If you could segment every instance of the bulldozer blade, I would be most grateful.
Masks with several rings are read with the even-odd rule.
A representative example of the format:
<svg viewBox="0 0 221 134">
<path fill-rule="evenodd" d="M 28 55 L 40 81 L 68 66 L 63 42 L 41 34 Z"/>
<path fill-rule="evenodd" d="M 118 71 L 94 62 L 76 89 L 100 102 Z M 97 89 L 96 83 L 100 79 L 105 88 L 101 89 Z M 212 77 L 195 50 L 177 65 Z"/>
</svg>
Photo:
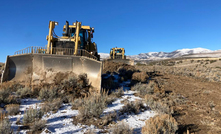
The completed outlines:
<svg viewBox="0 0 221 134">
<path fill-rule="evenodd" d="M 3 82 L 8 81 L 13 81 L 28 82 L 32 84 L 37 84 L 43 81 L 50 83 L 52 83 L 56 73 L 61 72 L 73 72 L 73 73 L 78 75 L 84 73 L 86 73 L 89 80 L 89 84 L 90 82 L 93 88 L 94 89 L 100 91 L 101 87 L 102 62 L 86 57 L 80 56 L 60 55 L 38 54 L 24 54 L 22 55 L 8 56 L 6 62 L 5 69 L 3 74 L 2 79 Z"/>
</svg>

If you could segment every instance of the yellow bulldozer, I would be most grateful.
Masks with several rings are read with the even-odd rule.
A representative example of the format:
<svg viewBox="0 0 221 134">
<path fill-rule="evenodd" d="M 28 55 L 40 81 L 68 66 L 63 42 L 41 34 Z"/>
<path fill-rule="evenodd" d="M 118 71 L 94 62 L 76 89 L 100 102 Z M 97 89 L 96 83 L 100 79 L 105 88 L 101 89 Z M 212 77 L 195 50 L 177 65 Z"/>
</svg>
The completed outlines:
<svg viewBox="0 0 221 134">
<path fill-rule="evenodd" d="M 134 65 L 134 61 L 130 59 L 127 59 L 125 53 L 125 49 L 124 48 L 120 48 L 114 47 L 116 48 L 111 48 L 110 51 L 110 58 L 107 60 L 110 61 L 120 63 L 126 63 L 124 64 Z"/>
<path fill-rule="evenodd" d="M 101 80 L 102 62 L 98 60 L 101 58 L 98 54 L 97 45 L 91 40 L 93 37 L 94 29 L 93 27 L 81 25 L 81 22 L 74 22 L 71 26 L 67 20 L 63 28 L 64 32 L 61 37 L 57 36 L 54 31 L 55 26 L 59 23 L 51 20 L 49 23 L 49 34 L 47 37 L 47 45 L 44 47 L 36 47 L 32 46 L 15 52 L 13 56 L 7 56 L 4 72 L 3 73 L 2 82 L 9 81 L 18 81 L 23 82 L 30 78 L 31 84 L 37 84 L 41 82 L 51 78 L 53 74 L 60 72 L 72 72 L 76 74 L 86 73 L 91 84 L 96 90 L 100 90 L 101 86 Z"/>
<path fill-rule="evenodd" d="M 125 52 L 124 48 L 120 48 L 115 47 L 114 49 L 113 47 L 110 51 L 110 59 L 126 59 Z"/>
</svg>

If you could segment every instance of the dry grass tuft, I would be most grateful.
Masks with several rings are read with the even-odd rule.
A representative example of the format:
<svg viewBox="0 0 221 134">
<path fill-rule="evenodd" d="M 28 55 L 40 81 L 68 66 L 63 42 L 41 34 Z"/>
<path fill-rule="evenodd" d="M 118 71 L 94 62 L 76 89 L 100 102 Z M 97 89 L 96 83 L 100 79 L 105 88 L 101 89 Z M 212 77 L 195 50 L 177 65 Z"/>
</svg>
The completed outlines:
<svg viewBox="0 0 221 134">
<path fill-rule="evenodd" d="M 38 121 L 34 121 L 31 125 L 30 128 L 32 132 L 35 132 L 43 129 L 46 125 L 47 121 L 45 120 L 36 120 Z"/>
<path fill-rule="evenodd" d="M 145 126 L 142 129 L 142 133 L 145 134 L 175 134 L 175 133 L 178 129 L 178 124 L 174 118 L 171 115 L 165 114 L 161 115 L 158 115 L 154 117 L 149 119 L 145 122 Z"/>
<path fill-rule="evenodd" d="M 25 111 L 23 119 L 23 124 L 25 125 L 30 124 L 36 121 L 41 119 L 43 115 L 43 113 L 40 109 L 36 109 L 30 108 L 26 111 Z"/>
<path fill-rule="evenodd" d="M 94 131 L 96 130 L 90 129 L 88 130 L 83 134 L 98 134 Z"/>
<path fill-rule="evenodd" d="M 18 114 L 20 110 L 19 109 L 19 104 L 9 104 L 5 106 L 6 108 L 7 113 L 10 115 L 14 115 Z"/>
<path fill-rule="evenodd" d="M 0 133 L 3 134 L 8 134 L 12 133 L 11 124 L 9 120 L 10 119 L 5 118 L 3 119 L 1 119 L 0 124 Z"/>
<path fill-rule="evenodd" d="M 133 133 L 133 129 L 130 128 L 129 125 L 124 122 L 119 123 L 121 124 L 116 124 L 112 129 L 112 133 L 115 134 L 132 134 Z"/>
<path fill-rule="evenodd" d="M 118 98 L 119 98 L 124 95 L 124 91 L 122 86 L 121 88 L 116 89 L 115 93 L 114 91 L 113 94 Z"/>
<path fill-rule="evenodd" d="M 7 104 L 8 102 L 8 98 L 11 92 L 9 92 L 11 91 L 6 88 L 2 88 L 1 90 L 0 88 L 0 103 L 2 103 Z"/>
<path fill-rule="evenodd" d="M 100 128 L 104 127 L 102 126 L 107 126 L 107 125 L 112 123 L 112 125 L 117 118 L 117 114 L 115 111 L 114 113 L 110 113 L 103 116 L 103 118 L 102 116 L 100 120 L 98 120 L 98 122 L 97 126 Z"/>
<path fill-rule="evenodd" d="M 99 118 L 101 114 L 102 114 L 105 107 L 106 107 L 106 103 L 104 95 L 98 94 L 92 94 L 89 96 L 84 98 L 82 106 L 79 109 L 79 116 L 78 114 L 79 119 L 84 120 L 90 119 L 93 118 Z"/>
<path fill-rule="evenodd" d="M 138 91 L 139 96 L 143 97 L 148 94 L 154 94 L 154 83 L 150 82 L 152 83 L 146 84 L 138 83 L 131 88 L 131 90 L 136 91 Z"/>
<path fill-rule="evenodd" d="M 141 109 L 143 112 L 146 108 L 143 104 L 141 100 L 135 100 L 137 101 L 133 102 L 126 101 L 123 107 L 120 111 L 122 114 L 125 113 L 129 113 L 129 114 L 133 113 L 136 114 L 140 113 Z"/>
<path fill-rule="evenodd" d="M 62 105 L 62 100 L 60 98 L 56 98 L 58 99 L 55 99 L 49 102 L 44 102 L 41 106 L 41 108 L 42 112 L 46 113 L 50 111 L 57 112 L 58 110 Z"/>
<path fill-rule="evenodd" d="M 57 88 L 47 89 L 49 88 L 44 88 L 40 90 L 39 95 L 39 99 L 46 101 L 52 101 L 53 99 L 58 97 L 58 93 Z"/>
<path fill-rule="evenodd" d="M 101 117 L 105 108 L 106 108 L 108 102 L 107 100 L 108 96 L 107 93 L 104 92 L 100 94 L 93 93 L 95 94 L 91 94 L 87 97 L 75 100 L 72 104 L 73 104 L 73 109 L 78 109 L 79 111 L 79 115 L 75 117 L 73 122 L 74 124 L 79 123 L 90 125 L 92 124 L 100 128 L 102 128 L 107 125 L 111 123 L 115 120 L 116 120 L 116 113 L 112 113 L 105 115 Z"/>
<path fill-rule="evenodd" d="M 73 111 L 74 110 L 78 110 L 78 108 L 82 106 L 84 99 L 80 98 L 79 98 L 77 99 L 76 99 L 71 102 L 72 106 Z"/>
<path fill-rule="evenodd" d="M 31 88 L 27 87 L 23 87 L 25 88 L 21 88 L 16 91 L 16 93 L 19 97 L 20 95 L 20 98 L 27 98 L 33 96 L 33 94 Z"/>
<path fill-rule="evenodd" d="M 171 104 L 171 102 L 169 103 L 165 101 L 161 101 L 164 99 L 155 98 L 154 96 L 145 96 L 145 99 L 148 106 L 153 110 L 159 112 L 157 113 L 166 114 L 173 114 L 174 112 L 173 107 L 169 104 Z"/>
</svg>

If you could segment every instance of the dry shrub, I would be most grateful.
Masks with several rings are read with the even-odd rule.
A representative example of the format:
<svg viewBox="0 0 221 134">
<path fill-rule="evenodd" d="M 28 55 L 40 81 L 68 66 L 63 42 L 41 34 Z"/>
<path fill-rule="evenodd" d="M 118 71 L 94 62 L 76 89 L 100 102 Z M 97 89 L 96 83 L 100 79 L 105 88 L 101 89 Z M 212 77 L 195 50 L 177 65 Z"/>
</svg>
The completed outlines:
<svg viewBox="0 0 221 134">
<path fill-rule="evenodd" d="M 78 114 L 79 119 L 84 120 L 90 119 L 93 118 L 99 118 L 101 114 L 102 114 L 104 109 L 106 106 L 105 97 L 103 95 L 99 94 L 92 94 L 89 96 L 84 98 L 82 106 L 79 109 L 79 116 Z"/>
<path fill-rule="evenodd" d="M 106 104 L 109 105 L 110 104 L 118 98 L 119 98 L 124 95 L 124 91 L 122 86 L 121 88 L 119 88 L 112 92 L 108 95 L 103 96 L 105 97 Z"/>
<path fill-rule="evenodd" d="M 9 92 L 11 91 L 6 88 L 2 88 L 1 90 L 0 88 L 0 103 L 5 103 L 3 104 L 8 103 L 8 98 L 11 92 Z"/>
<path fill-rule="evenodd" d="M 117 113 L 115 112 L 113 113 L 109 113 L 105 115 L 102 117 L 101 118 L 101 119 L 96 122 L 98 122 L 97 126 L 100 128 L 102 128 L 102 127 L 114 122 L 117 118 Z"/>
<path fill-rule="evenodd" d="M 73 111 L 74 110 L 78 110 L 78 108 L 82 106 L 84 99 L 80 98 L 79 98 L 77 99 L 76 99 L 71 102 L 72 106 Z"/>
<path fill-rule="evenodd" d="M 126 101 L 124 105 L 120 111 L 122 114 L 125 113 L 129 113 L 129 114 L 133 113 L 136 114 L 140 113 L 141 110 L 145 110 L 147 108 L 143 105 L 142 101 L 138 100 L 134 101 L 136 102 L 132 102 Z"/>
<path fill-rule="evenodd" d="M 0 115 L 2 115 L 6 114 L 6 110 L 5 112 L 4 108 L 0 108 Z"/>
<path fill-rule="evenodd" d="M 19 104 L 9 104 L 5 106 L 6 108 L 7 113 L 10 115 L 15 115 L 19 113 L 20 109 L 19 108 Z"/>
<path fill-rule="evenodd" d="M 131 88 L 131 90 L 136 91 L 138 91 L 139 96 L 143 97 L 148 94 L 153 94 L 154 92 L 154 83 L 150 82 L 152 83 L 146 84 L 138 83 Z"/>
<path fill-rule="evenodd" d="M 99 93 L 101 94 L 92 93 L 87 97 L 83 98 L 81 102 L 79 103 L 82 103 L 80 107 L 78 107 L 79 114 L 78 115 L 78 116 L 73 117 L 74 119 L 73 123 L 77 125 L 77 123 L 83 123 L 81 124 L 91 125 L 91 124 L 95 125 L 99 127 L 101 127 L 104 125 L 98 125 L 101 124 L 106 124 L 106 123 L 102 121 L 104 117 L 100 117 L 104 110 L 104 109 L 107 105 L 106 99 L 107 95 L 107 93 Z"/>
<path fill-rule="evenodd" d="M 46 101 L 52 101 L 53 99 L 58 97 L 58 92 L 57 88 L 53 88 L 49 89 L 48 88 L 44 88 L 40 90 L 39 95 L 39 99 Z"/>
<path fill-rule="evenodd" d="M 89 89 L 91 88 L 91 84 L 90 86 L 89 81 L 86 74 L 81 74 L 76 77 L 76 75 L 72 74 L 68 74 L 64 73 L 68 76 L 66 76 L 62 73 L 58 73 L 58 76 L 61 76 L 61 78 L 54 79 L 54 83 L 52 84 L 45 83 L 41 83 L 40 87 L 35 87 L 38 89 L 39 89 L 38 95 L 39 99 L 46 101 L 51 101 L 55 99 L 56 98 L 62 98 L 62 101 L 65 103 L 70 102 L 75 99 L 78 98 L 87 96 L 89 93 Z M 64 78 L 62 77 L 65 76 Z"/>
<path fill-rule="evenodd" d="M 78 75 L 78 80 L 77 84 L 79 88 L 84 88 L 89 86 L 89 80 L 87 78 L 87 74 L 85 73 Z"/>
<path fill-rule="evenodd" d="M 60 72 L 56 73 L 56 74 L 54 78 L 54 80 L 53 80 L 55 85 L 60 85 L 58 84 L 62 83 L 63 80 L 71 78 L 76 77 L 76 76 L 77 75 L 72 72 Z"/>
<path fill-rule="evenodd" d="M 148 106 L 153 110 L 163 114 L 173 114 L 174 112 L 173 107 L 168 104 L 167 102 L 163 101 L 158 98 L 154 98 L 154 96 L 145 96 L 145 99 Z"/>
<path fill-rule="evenodd" d="M 89 81 L 87 77 L 87 74 L 82 74 L 78 75 L 78 78 L 74 77 L 72 77 L 67 80 L 63 80 L 62 83 L 60 83 L 57 87 L 59 90 L 58 91 L 61 97 L 66 97 L 64 96 L 72 95 L 72 98 L 76 98 L 83 97 L 87 96 L 89 92 L 90 87 L 91 89 L 91 84 L 90 86 Z"/>
<path fill-rule="evenodd" d="M 149 77 L 146 72 L 134 72 L 132 76 L 132 81 L 137 82 L 147 82 L 147 81 Z"/>
<path fill-rule="evenodd" d="M 57 110 L 61 107 L 62 103 L 62 100 L 60 98 L 56 98 L 58 99 L 55 99 L 51 101 L 46 102 L 41 105 L 41 108 L 42 112 L 46 113 L 50 111 L 57 112 Z"/>
<path fill-rule="evenodd" d="M 0 91 L 0 104 L 3 103 L 4 104 L 8 104 L 12 103 L 16 104 L 20 103 L 20 99 L 18 99 L 15 95 L 11 95 L 12 92 L 10 92 L 12 91 L 7 88 L 1 88 Z"/>
<path fill-rule="evenodd" d="M 112 133 L 115 134 L 132 134 L 133 133 L 133 129 L 130 128 L 129 125 L 124 122 L 122 122 L 119 124 L 114 125 L 114 127 L 112 129 Z"/>
<path fill-rule="evenodd" d="M 98 134 L 94 131 L 96 130 L 90 129 L 88 130 L 83 134 Z"/>
<path fill-rule="evenodd" d="M 116 89 L 114 93 L 113 94 L 118 98 L 119 98 L 124 95 L 124 91 L 122 86 L 121 88 Z"/>
<path fill-rule="evenodd" d="M 27 87 L 23 87 L 25 88 L 21 88 L 16 91 L 16 94 L 20 96 L 20 98 L 27 98 L 33 96 L 33 94 L 31 88 Z"/>
<path fill-rule="evenodd" d="M 47 121 L 45 120 L 37 120 L 33 122 L 30 126 L 31 131 L 34 132 L 41 130 L 46 126 Z"/>
<path fill-rule="evenodd" d="M 0 85 L 0 89 L 6 89 L 10 91 L 10 92 L 14 92 L 18 90 L 19 89 L 24 87 L 24 85 L 19 84 L 21 83 L 16 82 L 12 81 L 14 82 L 9 81 L 11 82 L 4 82 L 1 84 Z"/>
<path fill-rule="evenodd" d="M 7 99 L 8 104 L 20 104 L 20 100 L 22 100 L 18 97 L 15 96 L 17 95 L 9 95 L 9 97 Z"/>
<path fill-rule="evenodd" d="M 23 119 L 23 124 L 25 125 L 30 124 L 36 121 L 41 119 L 43 115 L 43 113 L 40 109 L 36 109 L 30 108 L 26 111 L 25 111 Z"/>
<path fill-rule="evenodd" d="M 116 100 L 118 98 L 114 95 L 116 94 L 111 94 L 107 96 L 106 99 L 106 103 L 107 105 L 112 104 L 112 102 Z"/>
<path fill-rule="evenodd" d="M 0 124 L 0 133 L 3 134 L 8 134 L 12 133 L 11 124 L 8 118 L 3 118 L 5 119 L 1 119 Z"/>
<path fill-rule="evenodd" d="M 145 126 L 142 129 L 142 133 L 145 134 L 175 134 L 175 133 L 178 129 L 178 124 L 174 118 L 171 115 L 165 114 L 161 115 L 158 115 L 154 117 L 149 119 L 145 122 Z"/>
</svg>

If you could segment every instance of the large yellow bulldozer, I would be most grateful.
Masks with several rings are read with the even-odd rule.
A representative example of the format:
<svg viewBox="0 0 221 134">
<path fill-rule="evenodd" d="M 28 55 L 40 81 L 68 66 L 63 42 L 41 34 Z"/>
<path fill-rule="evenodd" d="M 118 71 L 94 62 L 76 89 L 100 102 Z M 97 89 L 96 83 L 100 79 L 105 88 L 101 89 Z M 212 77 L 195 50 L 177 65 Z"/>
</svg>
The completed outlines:
<svg viewBox="0 0 221 134">
<path fill-rule="evenodd" d="M 110 51 L 110 59 L 109 57 L 108 61 L 111 61 L 119 63 L 123 63 L 131 65 L 134 65 L 134 61 L 130 59 L 127 59 L 125 53 L 125 49 L 124 48 L 120 48 L 114 47 L 116 48 L 111 48 Z"/>
<path fill-rule="evenodd" d="M 94 28 L 89 26 L 85 26 L 81 25 L 81 22 L 74 22 L 71 26 L 67 20 L 63 28 L 64 32 L 60 38 L 55 34 L 54 29 L 58 22 L 50 21 L 49 24 L 49 34 L 47 37 L 48 44 L 44 47 L 36 47 L 32 46 L 18 51 L 12 56 L 7 56 L 5 67 L 2 79 L 2 82 L 9 81 L 25 81 L 30 80 L 32 84 L 37 84 L 41 82 L 51 78 L 53 74 L 60 72 L 72 72 L 76 74 L 86 73 L 91 84 L 96 90 L 100 90 L 101 86 L 101 80 L 102 62 L 98 60 L 101 58 L 98 54 L 97 45 L 90 40 L 93 38 Z"/>
</svg>

